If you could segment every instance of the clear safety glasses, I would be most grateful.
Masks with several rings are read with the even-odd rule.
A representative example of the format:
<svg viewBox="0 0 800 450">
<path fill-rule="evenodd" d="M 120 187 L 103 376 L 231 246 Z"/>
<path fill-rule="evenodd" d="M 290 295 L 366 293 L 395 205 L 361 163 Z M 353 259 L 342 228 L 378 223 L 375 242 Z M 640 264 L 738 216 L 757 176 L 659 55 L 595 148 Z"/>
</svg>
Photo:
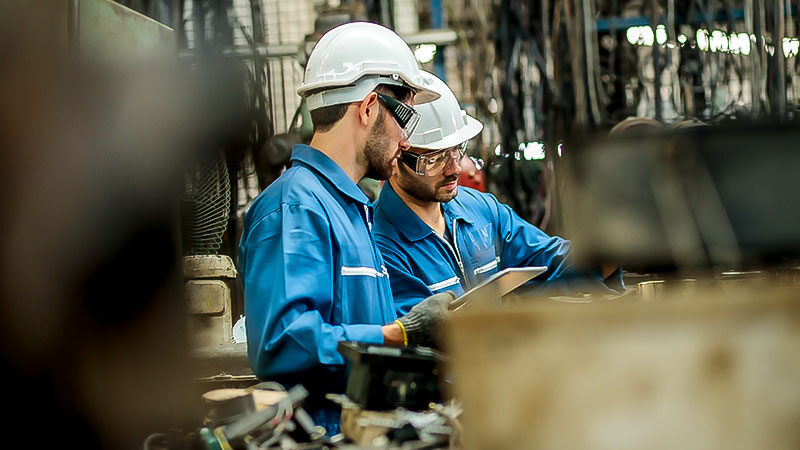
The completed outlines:
<svg viewBox="0 0 800 450">
<path fill-rule="evenodd" d="M 410 137 L 420 121 L 420 116 L 418 112 L 409 106 L 392 97 L 376 92 L 378 97 L 388 109 L 403 131 L 404 139 L 408 139 Z"/>
<path fill-rule="evenodd" d="M 446 166 L 450 159 L 454 159 L 458 164 L 466 154 L 467 142 L 461 144 L 444 150 L 436 150 L 432 152 L 422 154 L 418 154 L 407 151 L 401 151 L 400 160 L 417 174 L 425 176 L 435 176 L 441 174 Z"/>
</svg>

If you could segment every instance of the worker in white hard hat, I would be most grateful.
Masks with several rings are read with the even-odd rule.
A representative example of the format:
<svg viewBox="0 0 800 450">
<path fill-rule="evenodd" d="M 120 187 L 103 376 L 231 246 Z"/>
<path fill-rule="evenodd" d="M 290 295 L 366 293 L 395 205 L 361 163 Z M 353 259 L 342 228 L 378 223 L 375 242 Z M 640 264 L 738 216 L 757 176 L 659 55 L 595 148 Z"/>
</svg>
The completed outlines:
<svg viewBox="0 0 800 450">
<path fill-rule="evenodd" d="M 401 151 L 408 149 L 408 138 L 420 119 L 413 106 L 439 97 L 426 86 L 410 47 L 393 31 L 375 24 L 358 22 L 335 27 L 321 37 L 308 58 L 303 82 L 296 91 L 306 99 L 315 130 L 310 145 L 295 145 L 292 155 L 292 166 L 258 196 L 247 213 L 239 247 L 238 262 L 244 285 L 248 355 L 253 371 L 259 378 L 289 385 L 301 384 L 311 392 L 304 405 L 312 414 L 313 420 L 334 434 L 339 428 L 339 409 L 325 402 L 324 394 L 345 392 L 345 362 L 337 350 L 337 342 L 345 340 L 375 344 L 420 345 L 431 344 L 430 329 L 443 315 L 452 293 L 433 296 L 402 317 L 396 315 L 386 268 L 372 233 L 373 207 L 356 183 L 364 176 L 385 180 L 392 174 Z"/>
<path fill-rule="evenodd" d="M 382 189 L 376 209 L 375 226 L 377 242 L 386 263 L 398 313 L 402 315 L 430 295 L 447 291 L 460 295 L 500 270 L 510 267 L 547 266 L 547 271 L 534 280 L 534 284 L 562 284 L 560 292 L 598 289 L 606 293 L 616 293 L 622 289 L 621 272 L 613 268 L 604 274 L 599 270 L 581 270 L 573 266 L 569 257 L 570 242 L 558 237 L 552 237 L 520 218 L 509 206 L 499 203 L 494 196 L 458 185 L 457 181 L 462 169 L 459 163 L 465 155 L 467 143 L 481 132 L 483 125 L 463 110 L 452 92 L 443 81 L 430 74 L 424 73 L 431 81 L 430 87 L 442 95 L 439 99 L 417 107 L 422 120 L 409 140 L 410 148 L 402 150 L 398 168 Z"/>
</svg>

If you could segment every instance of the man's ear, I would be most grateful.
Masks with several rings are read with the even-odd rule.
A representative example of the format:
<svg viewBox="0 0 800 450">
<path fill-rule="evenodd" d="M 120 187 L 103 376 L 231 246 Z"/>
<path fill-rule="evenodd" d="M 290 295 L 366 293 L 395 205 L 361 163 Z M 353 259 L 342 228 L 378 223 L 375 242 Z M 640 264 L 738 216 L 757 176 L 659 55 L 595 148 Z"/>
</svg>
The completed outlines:
<svg viewBox="0 0 800 450">
<path fill-rule="evenodd" d="M 377 93 L 373 91 L 368 94 L 358 105 L 358 113 L 359 119 L 364 126 L 368 125 L 373 116 L 377 114 L 379 110 Z"/>
</svg>

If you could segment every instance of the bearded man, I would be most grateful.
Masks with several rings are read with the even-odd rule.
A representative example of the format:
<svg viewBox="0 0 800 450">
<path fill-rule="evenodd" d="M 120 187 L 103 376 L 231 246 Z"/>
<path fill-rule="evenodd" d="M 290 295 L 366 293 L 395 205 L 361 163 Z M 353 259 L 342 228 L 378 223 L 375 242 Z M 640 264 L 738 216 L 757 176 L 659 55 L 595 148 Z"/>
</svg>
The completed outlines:
<svg viewBox="0 0 800 450">
<path fill-rule="evenodd" d="M 292 166 L 258 196 L 246 214 L 237 262 L 243 278 L 248 354 L 252 369 L 260 379 L 280 382 L 286 386 L 301 384 L 311 393 L 304 405 L 316 423 L 325 426 L 329 434 L 339 431 L 339 409 L 325 400 L 325 394 L 345 392 L 345 362 L 337 350 L 337 343 L 344 340 L 378 344 L 430 344 L 430 330 L 442 318 L 452 294 L 433 296 L 414 311 L 397 319 L 385 265 L 372 234 L 373 206 L 356 184 L 364 176 L 386 180 L 396 167 L 401 150 L 409 148 L 407 139 L 420 119 L 411 105 L 432 100 L 439 96 L 425 87 L 412 51 L 401 38 L 389 29 L 372 23 L 350 23 L 334 28 L 321 37 L 310 56 L 298 94 L 306 98 L 315 130 L 310 145 L 296 145 L 292 152 Z"/>
<path fill-rule="evenodd" d="M 457 185 L 462 169 L 460 162 L 465 156 L 467 143 L 481 132 L 483 125 L 461 108 L 455 96 L 441 79 L 423 72 L 432 89 L 441 94 L 439 99 L 418 107 L 421 122 L 409 140 L 410 149 L 402 149 L 398 168 L 382 189 L 378 202 L 375 221 L 376 238 L 389 273 L 394 300 L 399 315 L 405 314 L 426 298 L 434 294 L 447 291 L 461 295 L 498 271 L 511 267 L 546 266 L 548 270 L 521 289 L 531 292 L 573 295 L 580 292 L 618 293 L 624 290 L 620 271 L 617 267 L 583 268 L 574 265 L 570 254 L 570 242 L 558 236 L 550 236 L 521 218 L 507 205 L 501 203 L 492 195 Z"/>
</svg>

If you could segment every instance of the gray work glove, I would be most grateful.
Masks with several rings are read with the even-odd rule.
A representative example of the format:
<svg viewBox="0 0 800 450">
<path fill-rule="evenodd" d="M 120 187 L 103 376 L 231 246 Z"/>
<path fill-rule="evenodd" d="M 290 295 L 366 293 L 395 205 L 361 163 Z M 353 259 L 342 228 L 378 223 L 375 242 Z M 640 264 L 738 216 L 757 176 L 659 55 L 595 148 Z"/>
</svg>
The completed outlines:
<svg viewBox="0 0 800 450">
<path fill-rule="evenodd" d="M 438 337 L 438 329 L 449 308 L 449 303 L 455 299 L 455 294 L 449 291 L 432 295 L 411 308 L 408 314 L 398 319 L 404 329 L 408 346 L 436 346 Z"/>
</svg>

